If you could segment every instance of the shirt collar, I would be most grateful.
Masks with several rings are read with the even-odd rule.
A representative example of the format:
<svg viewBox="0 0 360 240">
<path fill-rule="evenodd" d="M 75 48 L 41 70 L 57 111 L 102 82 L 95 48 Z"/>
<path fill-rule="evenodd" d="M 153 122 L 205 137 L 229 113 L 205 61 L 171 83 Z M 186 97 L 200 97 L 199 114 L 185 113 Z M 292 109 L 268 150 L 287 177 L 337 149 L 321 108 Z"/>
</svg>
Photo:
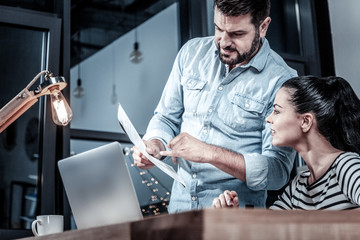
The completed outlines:
<svg viewBox="0 0 360 240">
<path fill-rule="evenodd" d="M 262 45 L 257 54 L 251 59 L 249 63 L 242 66 L 243 68 L 250 67 L 250 66 L 255 68 L 260 72 L 262 71 L 265 66 L 267 59 L 268 56 L 270 52 L 270 46 L 266 38 L 262 38 L 261 41 L 262 41 Z"/>
</svg>

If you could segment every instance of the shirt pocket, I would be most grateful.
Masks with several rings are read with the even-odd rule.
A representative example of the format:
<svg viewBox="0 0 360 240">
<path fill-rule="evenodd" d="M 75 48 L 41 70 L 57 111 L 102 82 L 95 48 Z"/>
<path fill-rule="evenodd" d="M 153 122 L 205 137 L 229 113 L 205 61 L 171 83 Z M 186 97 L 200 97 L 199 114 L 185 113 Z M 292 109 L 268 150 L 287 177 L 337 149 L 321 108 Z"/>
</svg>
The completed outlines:
<svg viewBox="0 0 360 240">
<path fill-rule="evenodd" d="M 223 117 L 222 118 L 224 123 L 237 131 L 255 131 L 262 130 L 265 124 L 265 111 L 265 103 L 259 100 L 253 98 L 249 96 L 236 93 L 231 93 L 228 95 L 230 103 L 228 107 L 223 108 L 223 113 L 219 115 Z"/>
<path fill-rule="evenodd" d="M 196 112 L 196 110 L 202 95 L 202 91 L 204 88 L 206 84 L 206 82 L 192 77 L 188 77 L 182 76 L 181 80 L 181 84 L 183 88 L 183 95 L 185 112 Z"/>
</svg>

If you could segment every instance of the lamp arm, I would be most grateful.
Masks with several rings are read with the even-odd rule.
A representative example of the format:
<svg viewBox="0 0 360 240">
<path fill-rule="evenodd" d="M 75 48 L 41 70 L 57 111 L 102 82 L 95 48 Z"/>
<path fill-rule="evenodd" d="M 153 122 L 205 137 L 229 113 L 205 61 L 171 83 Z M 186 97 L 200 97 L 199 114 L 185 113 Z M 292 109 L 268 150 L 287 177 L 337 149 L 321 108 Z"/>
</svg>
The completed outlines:
<svg viewBox="0 0 360 240">
<path fill-rule="evenodd" d="M 51 72 L 47 70 L 43 70 L 35 76 L 31 82 L 16 96 L 2 108 L 0 110 L 0 133 L 4 130 L 13 122 L 32 106 L 38 101 L 36 96 L 35 95 L 33 91 L 29 91 L 29 89 L 40 77 L 42 75 L 46 73 L 46 77 L 52 76 Z"/>
<path fill-rule="evenodd" d="M 57 96 L 62 95 L 60 91 L 67 85 L 63 77 L 54 77 L 52 73 L 47 70 L 43 70 L 35 76 L 33 80 L 16 96 L 2 108 L 0 110 L 0 133 L 2 132 L 13 122 L 38 101 L 38 98 L 44 95 L 50 95 L 57 94 Z M 56 113 L 61 110 L 61 118 L 58 122 L 59 117 L 55 118 L 53 117 L 55 123 L 59 125 L 65 126 L 71 121 L 72 117 L 72 112 L 70 108 L 64 98 L 61 102 L 60 110 L 57 110 Z M 44 78 L 46 80 L 38 86 L 33 92 L 28 89 L 39 79 L 42 74 L 46 74 Z"/>
<path fill-rule="evenodd" d="M 24 90 L 23 90 L 9 102 L 2 108 L 0 110 L 0 134 L 4 130 L 13 122 L 26 111 L 38 101 L 37 97 L 34 94 L 34 93 L 25 88 Z"/>
<path fill-rule="evenodd" d="M 50 74 L 51 74 L 48 70 L 44 70 L 42 71 L 35 76 L 31 82 L 27 85 L 26 89 L 29 89 L 37 80 L 41 75 L 45 73 Z"/>
</svg>

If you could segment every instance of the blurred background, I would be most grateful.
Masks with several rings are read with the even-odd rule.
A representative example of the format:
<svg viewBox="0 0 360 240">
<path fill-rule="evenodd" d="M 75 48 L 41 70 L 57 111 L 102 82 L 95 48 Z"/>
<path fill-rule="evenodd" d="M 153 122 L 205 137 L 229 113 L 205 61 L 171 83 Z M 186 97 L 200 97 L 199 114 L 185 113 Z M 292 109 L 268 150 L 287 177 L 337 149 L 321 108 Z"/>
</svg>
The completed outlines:
<svg viewBox="0 0 360 240">
<path fill-rule="evenodd" d="M 64 214 L 67 228 L 73 227 L 72 217 L 57 169 L 56 162 L 61 159 L 113 141 L 119 141 L 122 145 L 144 216 L 166 214 L 166 209 L 171 192 L 172 179 L 156 168 L 144 171 L 133 166 L 131 157 L 132 145 L 119 126 L 117 119 L 117 103 L 121 103 L 140 135 L 144 135 L 148 123 L 158 102 L 178 51 L 187 40 L 196 37 L 213 35 L 213 0 L 87 0 L 0 0 L 0 58 L 1 108 L 15 96 L 43 69 L 49 69 L 56 75 L 64 76 L 69 85 L 63 91 L 75 115 L 69 126 L 63 128 L 57 127 L 52 123 L 47 98 L 42 99 L 5 130 L 0 136 L 0 237 L 11 234 L 28 234 L 29 223 L 39 214 Z M 334 0 L 272 0 L 271 22 L 267 37 L 272 48 L 276 51 L 301 75 L 309 74 L 321 76 L 338 75 L 348 80 L 359 96 L 360 90 L 358 59 L 360 55 L 358 23 L 360 18 L 356 11 L 360 6 L 360 2 L 353 0 L 338 1 Z"/>
</svg>

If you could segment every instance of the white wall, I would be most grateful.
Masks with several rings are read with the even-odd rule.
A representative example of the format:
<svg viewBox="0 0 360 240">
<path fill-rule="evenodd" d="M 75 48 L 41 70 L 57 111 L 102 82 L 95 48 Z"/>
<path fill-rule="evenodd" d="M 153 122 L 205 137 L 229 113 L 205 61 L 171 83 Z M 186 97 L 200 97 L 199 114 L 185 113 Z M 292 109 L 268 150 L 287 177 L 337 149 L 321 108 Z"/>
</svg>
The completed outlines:
<svg viewBox="0 0 360 240">
<path fill-rule="evenodd" d="M 177 53 L 179 44 L 178 15 L 178 5 L 175 3 L 138 27 L 138 40 L 144 59 L 140 64 L 130 63 L 129 56 L 133 49 L 134 39 L 134 30 L 128 33 L 81 63 L 81 73 L 82 85 L 86 92 L 84 97 L 80 99 L 71 96 L 71 107 L 74 115 L 70 128 L 113 132 L 123 132 L 117 120 L 117 104 L 113 105 L 110 101 L 113 83 L 115 79 L 118 99 L 137 130 L 140 134 L 144 134 L 148 123 L 158 102 L 170 72 Z M 144 206 L 158 201 L 151 198 L 155 194 L 150 187 L 141 182 L 145 179 L 151 179 L 153 175 L 160 182 L 155 187 L 158 191 L 155 195 L 168 197 L 167 192 L 171 190 L 173 179 L 155 167 L 144 175 L 140 174 L 141 169 L 131 166 L 130 158 L 126 158 L 131 176 L 139 199 L 140 205 Z M 93 141 L 71 140 L 71 153 L 80 153 L 104 144 L 104 142 Z M 78 76 L 78 65 L 70 70 L 71 94 L 76 86 Z M 155 181 L 147 180 L 155 184 Z M 124 143 L 123 147 L 128 146 Z"/>
<path fill-rule="evenodd" d="M 81 73 L 82 85 L 86 92 L 85 97 L 80 99 L 73 97 L 71 99 L 71 105 L 74 115 L 73 119 L 71 123 L 71 128 L 103 131 L 116 132 L 122 132 L 117 120 L 117 104 L 112 105 L 110 99 L 112 92 L 112 85 L 115 80 L 118 99 L 136 128 L 140 134 L 144 134 L 148 123 L 158 102 L 168 77 L 178 50 L 179 44 L 177 10 L 177 3 L 175 3 L 138 27 L 138 41 L 144 58 L 141 63 L 135 64 L 129 61 L 129 56 L 133 49 L 135 35 L 134 30 L 128 33 L 81 63 Z M 77 66 L 71 69 L 71 93 L 76 86 L 78 75 Z"/>
<path fill-rule="evenodd" d="M 330 21 L 332 34 L 335 69 L 335 74 L 348 80 L 360 98 L 360 28 L 360 16 L 359 12 L 360 8 L 360 0 L 328 0 L 329 6 Z"/>
</svg>

